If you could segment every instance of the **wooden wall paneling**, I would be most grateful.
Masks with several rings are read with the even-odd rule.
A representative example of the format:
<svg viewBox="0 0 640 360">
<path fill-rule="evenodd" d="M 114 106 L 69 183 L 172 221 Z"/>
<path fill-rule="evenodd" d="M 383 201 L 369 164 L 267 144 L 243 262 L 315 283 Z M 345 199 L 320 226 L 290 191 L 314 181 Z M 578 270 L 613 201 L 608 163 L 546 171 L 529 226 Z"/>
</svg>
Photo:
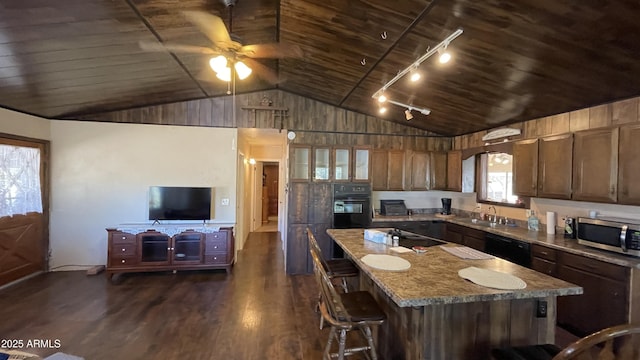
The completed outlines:
<svg viewBox="0 0 640 360">
<path fill-rule="evenodd" d="M 186 124 L 186 125 L 193 126 L 199 126 L 199 114 L 200 110 L 199 109 L 201 102 L 200 100 L 193 100 L 186 102 L 187 109 Z"/>
<path fill-rule="evenodd" d="M 639 98 L 633 98 L 625 100 L 616 102 L 612 104 L 612 124 L 615 125 L 636 122 L 640 121 L 640 117 L 639 112 L 640 103 Z"/>
<path fill-rule="evenodd" d="M 525 122 L 524 125 L 524 129 L 526 139 L 527 138 L 538 137 L 542 135 L 542 133 L 539 128 L 537 119 L 533 119 L 535 120 L 530 120 Z"/>
<path fill-rule="evenodd" d="M 528 300 L 512 300 L 512 302 L 520 302 L 519 306 L 512 306 L 510 317 L 511 321 L 510 332 L 510 344 L 513 346 L 529 345 L 531 340 L 529 335 L 532 333 L 537 333 L 537 324 L 534 320 L 532 314 L 535 314 L 534 301 Z"/>
<path fill-rule="evenodd" d="M 223 127 L 225 123 L 225 119 L 226 115 L 224 99 L 220 98 L 211 99 L 212 103 L 212 111 L 211 115 L 212 119 L 211 124 L 215 127 Z"/>
<path fill-rule="evenodd" d="M 212 115 L 213 104 L 211 99 L 200 99 L 199 102 L 199 110 L 198 121 L 200 126 L 204 126 L 211 127 L 212 125 Z"/>
<path fill-rule="evenodd" d="M 590 111 L 588 107 L 584 109 L 577 110 L 569 113 L 570 119 L 570 131 L 573 132 L 589 129 L 589 117 Z"/>
<path fill-rule="evenodd" d="M 335 113 L 335 130 L 338 132 L 346 132 L 348 128 L 347 114 L 348 112 L 347 110 L 341 109 L 338 108 Z"/>
<path fill-rule="evenodd" d="M 610 126 L 612 122 L 612 104 L 605 104 L 603 105 L 597 106 L 589 108 L 589 128 L 592 129 L 603 127 Z"/>
<path fill-rule="evenodd" d="M 566 133 L 570 131 L 570 118 L 569 113 L 561 113 L 563 114 L 558 114 L 550 117 L 551 127 L 551 134 L 559 134 Z"/>
</svg>

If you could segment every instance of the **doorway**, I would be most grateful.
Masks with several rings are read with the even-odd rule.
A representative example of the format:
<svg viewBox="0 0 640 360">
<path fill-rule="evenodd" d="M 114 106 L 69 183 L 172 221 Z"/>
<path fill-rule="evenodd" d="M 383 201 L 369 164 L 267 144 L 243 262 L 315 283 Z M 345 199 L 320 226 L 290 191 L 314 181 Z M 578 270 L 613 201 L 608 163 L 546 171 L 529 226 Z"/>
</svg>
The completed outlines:
<svg viewBox="0 0 640 360">
<path fill-rule="evenodd" d="M 259 162 L 256 168 L 262 171 L 256 176 L 256 181 L 260 181 L 260 186 L 256 186 L 256 199 L 260 199 L 256 203 L 256 213 L 260 213 L 260 220 L 255 227 L 255 232 L 277 232 L 279 227 L 279 219 L 278 215 L 279 211 L 280 193 L 280 175 L 279 162 L 268 161 L 266 162 Z"/>
</svg>

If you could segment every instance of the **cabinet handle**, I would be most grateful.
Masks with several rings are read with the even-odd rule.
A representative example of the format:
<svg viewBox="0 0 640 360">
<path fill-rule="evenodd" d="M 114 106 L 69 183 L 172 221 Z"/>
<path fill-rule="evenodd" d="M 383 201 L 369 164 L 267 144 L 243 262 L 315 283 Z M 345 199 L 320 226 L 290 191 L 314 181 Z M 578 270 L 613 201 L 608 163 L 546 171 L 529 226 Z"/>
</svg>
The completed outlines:
<svg viewBox="0 0 640 360">
<path fill-rule="evenodd" d="M 534 189 L 536 188 L 536 183 L 533 183 L 531 188 Z"/>
<path fill-rule="evenodd" d="M 213 246 L 214 249 L 217 249 L 219 247 L 217 246 Z"/>
<path fill-rule="evenodd" d="M 126 237 L 124 236 L 122 236 L 122 240 L 126 240 Z"/>
<path fill-rule="evenodd" d="M 615 185 L 611 185 L 611 190 L 610 192 L 612 195 L 615 194 Z"/>
<path fill-rule="evenodd" d="M 547 255 L 549 254 L 545 251 L 544 251 L 539 252 L 543 255 Z"/>
<path fill-rule="evenodd" d="M 214 256 L 213 259 L 216 260 L 217 260 L 217 257 Z"/>
<path fill-rule="evenodd" d="M 122 248 L 122 252 L 125 252 L 127 250 L 124 248 Z"/>
<path fill-rule="evenodd" d="M 121 260 L 121 263 L 125 263 L 126 262 L 123 258 L 123 260 Z"/>
</svg>

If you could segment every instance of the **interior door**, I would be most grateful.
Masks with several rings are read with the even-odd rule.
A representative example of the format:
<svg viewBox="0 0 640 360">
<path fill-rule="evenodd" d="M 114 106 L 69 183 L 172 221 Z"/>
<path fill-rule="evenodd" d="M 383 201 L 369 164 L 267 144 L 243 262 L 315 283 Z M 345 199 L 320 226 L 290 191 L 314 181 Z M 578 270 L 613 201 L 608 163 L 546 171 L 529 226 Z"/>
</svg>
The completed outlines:
<svg viewBox="0 0 640 360">
<path fill-rule="evenodd" d="M 42 212 L 30 212 L 0 217 L 0 286 L 38 272 L 46 271 L 48 266 L 48 224 L 49 214 L 48 209 L 49 187 L 48 174 L 49 142 L 45 141 L 0 137 L 0 144 L 4 147 L 29 148 L 36 149 L 39 153 L 39 161 L 37 173 L 38 179 L 29 179 L 35 181 L 39 181 L 42 201 Z M 15 161 L 13 165 L 8 165 L 10 156 L 5 153 L 0 165 L 0 194 L 6 196 L 22 191 L 22 184 L 26 179 L 16 179 L 15 175 L 21 171 L 20 167 L 25 166 L 26 161 Z"/>
<path fill-rule="evenodd" d="M 265 185 L 267 189 L 268 193 L 268 216 L 278 216 L 278 195 L 279 183 L 278 179 L 279 175 L 278 164 L 274 165 L 270 164 L 264 166 L 265 181 Z"/>
</svg>

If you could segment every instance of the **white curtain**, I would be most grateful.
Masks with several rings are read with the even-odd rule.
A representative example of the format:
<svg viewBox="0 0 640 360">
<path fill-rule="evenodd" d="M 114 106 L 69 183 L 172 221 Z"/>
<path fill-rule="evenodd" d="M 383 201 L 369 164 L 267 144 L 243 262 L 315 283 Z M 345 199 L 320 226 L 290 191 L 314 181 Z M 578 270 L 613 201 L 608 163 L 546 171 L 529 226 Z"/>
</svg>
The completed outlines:
<svg viewBox="0 0 640 360">
<path fill-rule="evenodd" d="M 0 144 L 0 217 L 11 216 L 17 214 L 25 214 L 29 212 L 37 212 L 42 213 L 42 205 L 40 175 L 40 150 L 36 148 L 12 146 Z"/>
</svg>

